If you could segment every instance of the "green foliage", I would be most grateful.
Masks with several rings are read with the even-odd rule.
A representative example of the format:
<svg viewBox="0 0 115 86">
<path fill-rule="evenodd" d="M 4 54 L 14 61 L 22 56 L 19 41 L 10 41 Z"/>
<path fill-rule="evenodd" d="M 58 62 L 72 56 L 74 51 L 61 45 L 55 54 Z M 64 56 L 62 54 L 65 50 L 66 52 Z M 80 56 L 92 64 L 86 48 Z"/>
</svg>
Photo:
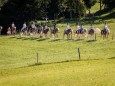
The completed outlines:
<svg viewBox="0 0 115 86">
<path fill-rule="evenodd" d="M 115 0 L 102 0 L 102 2 L 105 6 L 106 7 L 115 7 Z"/>
<path fill-rule="evenodd" d="M 6 0 L 0 0 L 0 8 L 8 1 Z"/>
<path fill-rule="evenodd" d="M 29 1 L 23 0 L 9 0 L 2 8 L 2 9 L 1 13 L 6 16 L 8 16 L 14 19 L 14 20 L 18 19 L 17 20 L 21 19 L 19 20 L 25 20 L 26 21 L 36 19 L 42 17 L 38 14 L 40 14 L 40 8 L 41 4 L 38 4 L 41 2 L 38 0 L 27 0 Z"/>
<path fill-rule="evenodd" d="M 91 7 L 95 5 L 97 1 L 95 0 L 83 0 L 87 9 L 89 10 L 89 15 L 90 13 L 90 11 Z"/>
<path fill-rule="evenodd" d="M 71 15 L 69 16 L 73 15 L 75 17 L 84 16 L 86 12 L 85 6 L 84 5 L 81 0 L 62 0 L 60 3 L 60 8 L 62 12 L 67 12 L 71 14 Z M 74 13 L 72 14 L 70 13 Z"/>
</svg>

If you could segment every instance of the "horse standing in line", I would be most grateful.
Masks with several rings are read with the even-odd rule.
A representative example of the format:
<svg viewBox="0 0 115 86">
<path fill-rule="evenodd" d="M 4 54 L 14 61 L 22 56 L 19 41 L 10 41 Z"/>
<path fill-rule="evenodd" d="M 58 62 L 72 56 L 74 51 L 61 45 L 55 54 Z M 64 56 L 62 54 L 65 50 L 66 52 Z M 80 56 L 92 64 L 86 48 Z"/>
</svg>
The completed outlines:
<svg viewBox="0 0 115 86">
<path fill-rule="evenodd" d="M 95 29 L 92 25 L 91 23 L 90 29 L 88 31 L 88 35 L 92 36 L 90 37 L 93 38 L 94 41 L 95 37 Z"/>
<path fill-rule="evenodd" d="M 32 37 L 37 34 L 37 27 L 34 22 L 33 22 L 30 27 L 29 32 L 30 36 Z"/>
<path fill-rule="evenodd" d="M 11 35 L 11 28 L 9 26 L 7 30 L 7 35 Z"/>
<path fill-rule="evenodd" d="M 110 33 L 110 32 L 109 28 L 108 28 L 106 23 L 105 22 L 104 29 L 101 30 L 101 36 L 103 39 L 108 38 L 108 37 Z"/>
<path fill-rule="evenodd" d="M 23 29 L 22 29 L 20 33 L 20 36 L 25 35 L 27 36 L 28 34 L 28 27 L 27 27 Z"/>
<path fill-rule="evenodd" d="M 80 25 L 78 24 L 75 31 L 74 30 L 74 34 L 75 38 L 78 37 L 78 34 L 76 34 L 76 30 L 77 32 L 80 28 Z"/>
<path fill-rule="evenodd" d="M 36 31 L 40 38 L 42 37 L 42 32 L 43 34 L 42 30 L 43 32 L 43 26 L 39 26 L 38 24 Z"/>
<path fill-rule="evenodd" d="M 101 32 L 102 31 L 98 28 L 90 28 L 88 31 L 88 35 L 90 35 L 93 39 L 94 40 L 95 39 L 96 41 L 96 34 L 100 34 Z"/>
<path fill-rule="evenodd" d="M 64 30 L 63 37 L 64 40 L 64 36 L 67 35 L 67 39 L 72 39 L 72 29 L 66 29 L 68 30 Z"/>
<path fill-rule="evenodd" d="M 58 38 L 58 34 L 59 28 L 56 27 L 56 24 L 55 24 L 53 29 L 51 29 L 51 37 Z"/>
<path fill-rule="evenodd" d="M 75 33 L 75 36 L 77 34 L 78 39 L 81 39 L 82 36 L 86 37 L 87 33 L 86 35 L 87 31 L 87 29 L 83 28 L 82 24 L 78 29 L 76 29 L 74 33 Z"/>
<path fill-rule="evenodd" d="M 50 29 L 46 24 L 44 27 L 43 25 L 43 37 L 46 38 L 47 38 L 48 33 Z"/>
<path fill-rule="evenodd" d="M 67 27 L 65 31 L 64 29 L 63 38 L 64 40 L 64 36 L 67 35 L 67 39 L 72 39 L 72 30 L 68 23 L 67 22 Z"/>
<path fill-rule="evenodd" d="M 22 35 L 26 35 L 27 36 L 29 31 L 27 30 L 29 30 L 28 27 L 24 27 L 26 28 L 21 29 L 20 35 L 22 38 Z"/>
<path fill-rule="evenodd" d="M 11 25 L 11 34 L 14 35 L 16 34 L 16 27 L 14 23 L 14 21 Z"/>
<path fill-rule="evenodd" d="M 11 31 L 12 35 L 16 35 L 16 27 L 12 27 L 11 29 L 12 33 Z"/>
<path fill-rule="evenodd" d="M 22 38 L 22 35 L 27 35 L 29 31 L 28 26 L 27 28 L 26 22 L 24 22 L 23 27 L 21 29 L 20 35 Z"/>
</svg>

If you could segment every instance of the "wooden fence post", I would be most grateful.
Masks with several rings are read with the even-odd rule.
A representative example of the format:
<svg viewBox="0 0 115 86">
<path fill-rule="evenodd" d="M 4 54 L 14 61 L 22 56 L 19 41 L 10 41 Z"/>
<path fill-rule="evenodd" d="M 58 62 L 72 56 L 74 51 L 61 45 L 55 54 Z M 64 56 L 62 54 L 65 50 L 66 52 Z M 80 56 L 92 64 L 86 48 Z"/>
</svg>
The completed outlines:
<svg viewBox="0 0 115 86">
<path fill-rule="evenodd" d="M 37 61 L 37 65 L 38 63 L 38 52 L 37 55 L 37 60 L 36 58 Z"/>
<path fill-rule="evenodd" d="M 78 53 L 79 61 L 81 59 L 80 52 L 80 48 L 78 48 Z"/>
</svg>

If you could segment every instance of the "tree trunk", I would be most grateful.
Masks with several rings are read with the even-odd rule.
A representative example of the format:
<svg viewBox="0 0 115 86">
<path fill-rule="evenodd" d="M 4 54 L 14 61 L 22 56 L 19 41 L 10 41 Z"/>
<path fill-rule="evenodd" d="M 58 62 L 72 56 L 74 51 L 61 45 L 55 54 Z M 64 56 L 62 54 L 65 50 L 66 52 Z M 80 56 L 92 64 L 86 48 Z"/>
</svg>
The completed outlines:
<svg viewBox="0 0 115 86">
<path fill-rule="evenodd" d="M 70 11 L 70 21 L 72 18 L 72 11 Z"/>
<path fill-rule="evenodd" d="M 100 0 L 100 12 L 102 9 L 102 0 Z"/>
<path fill-rule="evenodd" d="M 88 10 L 89 12 L 89 16 L 91 14 L 90 9 Z"/>
</svg>

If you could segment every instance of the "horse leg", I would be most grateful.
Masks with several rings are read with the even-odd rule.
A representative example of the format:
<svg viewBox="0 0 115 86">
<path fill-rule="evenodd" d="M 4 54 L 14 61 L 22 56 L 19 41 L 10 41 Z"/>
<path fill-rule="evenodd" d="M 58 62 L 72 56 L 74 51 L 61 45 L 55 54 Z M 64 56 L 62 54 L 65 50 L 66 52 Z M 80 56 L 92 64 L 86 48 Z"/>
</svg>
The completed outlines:
<svg viewBox="0 0 115 86">
<path fill-rule="evenodd" d="M 69 33 L 68 39 L 71 39 L 71 35 Z"/>
<path fill-rule="evenodd" d="M 43 34 L 43 38 L 45 38 L 45 34 L 43 32 L 42 36 Z"/>
<path fill-rule="evenodd" d="M 40 34 L 40 38 L 42 38 L 43 37 L 43 33 L 41 32 Z"/>
<path fill-rule="evenodd" d="M 45 34 L 45 39 L 47 36 L 47 34 Z"/>
<path fill-rule="evenodd" d="M 81 38 L 79 33 L 78 35 L 78 39 L 80 39 Z"/>
<path fill-rule="evenodd" d="M 103 41 L 105 38 L 105 33 L 103 36 Z"/>
<path fill-rule="evenodd" d="M 101 34 L 101 37 L 104 41 L 104 34 Z"/>
<path fill-rule="evenodd" d="M 69 34 L 67 34 L 67 40 L 69 38 Z"/>
<path fill-rule="evenodd" d="M 58 38 L 58 33 L 56 33 L 56 38 Z"/>
<path fill-rule="evenodd" d="M 92 34 L 92 40 L 94 40 L 94 34 Z"/>
<path fill-rule="evenodd" d="M 70 37 L 69 33 L 67 36 L 67 39 L 71 38 Z"/>
<path fill-rule="evenodd" d="M 23 34 L 23 33 L 21 31 L 20 36 L 21 38 Z"/>
<path fill-rule="evenodd" d="M 45 32 L 43 36 L 44 36 L 45 39 Z"/>
<path fill-rule="evenodd" d="M 79 39 L 79 34 L 77 34 L 77 39 Z"/>
<path fill-rule="evenodd" d="M 71 40 L 72 38 L 72 32 L 71 34 Z"/>
<path fill-rule="evenodd" d="M 74 34 L 75 39 L 76 38 L 76 34 Z"/>
<path fill-rule="evenodd" d="M 95 38 L 96 34 L 92 34 L 93 36 L 93 40 L 96 40 L 96 36 Z"/>
<path fill-rule="evenodd" d="M 107 39 L 109 35 L 110 34 L 107 34 Z"/>
<path fill-rule="evenodd" d="M 56 32 L 54 35 L 54 40 L 56 37 Z"/>
<path fill-rule="evenodd" d="M 52 38 L 52 33 L 50 33 L 50 38 Z"/>
<path fill-rule="evenodd" d="M 66 34 L 63 34 L 63 40 L 65 35 Z"/>
<path fill-rule="evenodd" d="M 89 36 L 90 34 L 87 35 L 87 40 L 89 40 Z"/>
<path fill-rule="evenodd" d="M 52 34 L 52 38 L 54 39 L 55 38 L 55 34 Z"/>
</svg>

